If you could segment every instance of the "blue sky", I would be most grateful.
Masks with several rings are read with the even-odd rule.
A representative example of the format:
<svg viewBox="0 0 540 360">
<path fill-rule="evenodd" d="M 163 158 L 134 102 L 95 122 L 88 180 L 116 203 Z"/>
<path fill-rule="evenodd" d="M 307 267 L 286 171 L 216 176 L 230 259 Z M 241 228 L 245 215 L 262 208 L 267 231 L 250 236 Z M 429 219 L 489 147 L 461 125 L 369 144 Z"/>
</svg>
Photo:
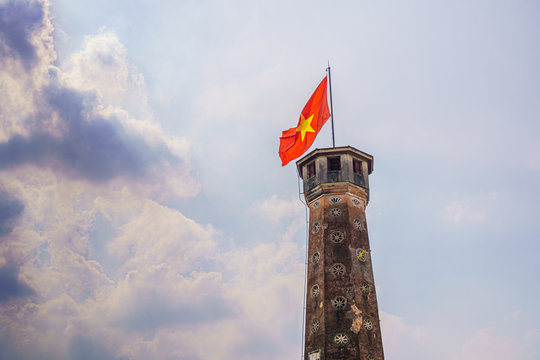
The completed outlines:
<svg viewBox="0 0 540 360">
<path fill-rule="evenodd" d="M 300 110 L 331 64 L 337 146 L 350 145 L 375 156 L 367 215 L 386 359 L 489 360 L 506 359 L 535 360 L 540 357 L 539 265 L 540 161 L 540 5 L 534 1 L 286 1 L 134 1 L 0 0 L 0 357 L 12 359 L 300 359 L 305 245 L 305 209 L 298 199 L 297 174 L 292 164 L 282 168 L 277 154 L 280 132 L 297 124 Z M 330 126 L 325 127 L 312 147 L 331 147 Z"/>
</svg>

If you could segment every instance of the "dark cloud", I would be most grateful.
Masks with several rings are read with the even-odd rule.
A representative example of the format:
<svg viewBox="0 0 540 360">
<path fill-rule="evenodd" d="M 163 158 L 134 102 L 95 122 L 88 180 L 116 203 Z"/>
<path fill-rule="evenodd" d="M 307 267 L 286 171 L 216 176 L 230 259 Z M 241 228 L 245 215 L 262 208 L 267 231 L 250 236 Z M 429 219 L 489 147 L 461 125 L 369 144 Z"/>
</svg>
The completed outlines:
<svg viewBox="0 0 540 360">
<path fill-rule="evenodd" d="M 92 338 L 80 336 L 72 338 L 69 344 L 68 353 L 53 354 L 37 353 L 35 348 L 29 347 L 19 348 L 14 345 L 14 340 L 7 334 L 0 337 L 0 359 L 21 360 L 109 360 L 129 360 L 129 358 L 124 356 L 120 357 L 116 357 L 101 341 Z"/>
<path fill-rule="evenodd" d="M 262 333 L 259 331 L 255 330 L 250 333 L 250 337 L 245 339 L 245 343 L 243 343 L 235 350 L 240 358 L 250 358 L 254 359 L 261 358 L 266 358 L 269 356 L 273 356 L 276 358 L 281 358 L 285 355 L 281 353 L 285 347 L 277 340 L 268 336 L 268 334 Z"/>
<path fill-rule="evenodd" d="M 19 58 L 26 67 L 34 63 L 37 57 L 35 49 L 30 40 L 32 33 L 42 25 L 44 14 L 43 4 L 36 1 L 32 2 L 12 0 L 0 5 L 0 55 L 10 57 Z"/>
<path fill-rule="evenodd" d="M 95 339 L 87 337 L 76 337 L 71 340 L 69 350 L 69 359 L 72 360 L 127 360 L 130 358 L 124 357 L 115 357 L 114 354 L 109 351 L 103 343 Z"/>
<path fill-rule="evenodd" d="M 8 334 L 3 334 L 0 338 L 0 359 L 19 360 L 58 360 L 58 358 L 53 355 L 42 353 L 38 354 L 34 348 L 28 347 L 20 348 L 15 345 L 15 340 Z"/>
<path fill-rule="evenodd" d="M 31 296 L 35 294 L 33 290 L 25 284 L 20 282 L 18 278 L 18 268 L 13 264 L 8 263 L 8 264 L 0 268 L 0 303 L 4 303 L 13 298 L 26 297 Z"/>
<path fill-rule="evenodd" d="M 171 163 L 179 163 L 180 159 L 171 154 L 165 144 L 160 148 L 152 148 L 140 137 L 134 134 L 128 134 L 120 124 L 112 119 L 108 120 L 92 115 L 92 96 L 78 91 L 57 86 L 50 86 L 44 89 L 43 93 L 49 108 L 40 115 L 34 122 L 42 122 L 44 117 L 50 117 L 52 112 L 56 113 L 63 124 L 65 129 L 64 134 L 59 138 L 43 132 L 38 132 L 28 137 L 17 135 L 13 136 L 6 142 L 0 144 L 0 170 L 27 163 L 42 166 L 52 166 L 59 165 L 65 172 L 95 181 L 105 181 L 122 175 L 126 175 L 134 178 L 148 175 L 147 171 L 149 166 L 164 161 Z"/>
<path fill-rule="evenodd" d="M 129 316 L 124 320 L 124 325 L 131 330 L 140 331 L 146 331 L 155 329 L 161 326 L 168 326 L 181 324 L 188 325 L 192 325 L 222 319 L 232 314 L 232 310 L 224 303 L 223 299 L 217 298 L 205 298 L 198 301 L 186 304 L 181 304 L 171 303 L 169 299 L 165 299 L 158 294 L 154 293 L 144 300 L 139 302 L 137 306 L 133 308 Z"/>
<path fill-rule="evenodd" d="M 0 236 L 9 234 L 12 230 L 15 221 L 22 213 L 24 209 L 24 204 L 20 201 L 12 196 L 8 193 L 1 189 L 0 190 Z"/>
</svg>

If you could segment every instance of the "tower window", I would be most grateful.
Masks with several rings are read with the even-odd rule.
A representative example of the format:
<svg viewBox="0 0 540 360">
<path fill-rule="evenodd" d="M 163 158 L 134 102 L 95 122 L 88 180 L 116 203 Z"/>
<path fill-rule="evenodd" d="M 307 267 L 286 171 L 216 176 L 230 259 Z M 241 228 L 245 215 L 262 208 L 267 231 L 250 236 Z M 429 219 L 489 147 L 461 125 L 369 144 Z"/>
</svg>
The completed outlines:
<svg viewBox="0 0 540 360">
<path fill-rule="evenodd" d="M 318 319 L 314 319 L 310 326 L 310 330 L 312 334 L 314 334 L 318 331 L 320 327 L 320 323 Z"/>
<path fill-rule="evenodd" d="M 349 339 L 348 335 L 344 332 L 339 332 L 334 335 L 334 342 L 337 346 L 338 347 L 344 347 L 349 343 Z"/>
<path fill-rule="evenodd" d="M 364 295 L 368 295 L 370 290 L 369 285 L 366 281 L 360 283 L 360 290 Z"/>
<path fill-rule="evenodd" d="M 341 166 L 340 157 L 329 157 L 328 160 L 328 171 L 337 171 L 341 170 Z"/>
<path fill-rule="evenodd" d="M 319 222 L 315 222 L 312 226 L 312 233 L 318 233 L 319 229 L 320 231 L 320 227 L 321 227 Z"/>
<path fill-rule="evenodd" d="M 312 256 L 312 263 L 316 265 L 316 263 L 317 265 L 320 259 L 320 254 L 319 252 L 315 252 Z"/>
<path fill-rule="evenodd" d="M 315 176 L 315 163 L 313 162 L 307 165 L 307 177 L 310 178 Z"/>
<path fill-rule="evenodd" d="M 355 228 L 361 231 L 362 229 L 363 231 L 363 224 L 362 220 L 358 218 L 354 218 L 353 220 L 353 224 Z"/>
<path fill-rule="evenodd" d="M 342 212 L 340 208 L 332 208 L 330 211 L 330 215 L 334 217 L 338 217 L 341 216 Z"/>
<path fill-rule="evenodd" d="M 363 324 L 365 329 L 369 331 L 372 331 L 374 327 L 374 325 L 372 319 L 369 317 L 365 316 L 363 319 Z"/>
<path fill-rule="evenodd" d="M 353 160 L 353 169 L 354 173 L 361 175 L 362 175 L 362 165 L 361 161 L 357 160 Z"/>
<path fill-rule="evenodd" d="M 320 286 L 317 284 L 316 284 L 312 286 L 311 290 L 311 294 L 312 298 L 316 298 L 320 293 Z"/>
<path fill-rule="evenodd" d="M 331 270 L 330 270 L 334 277 L 338 278 L 344 275 L 346 271 L 346 269 L 344 265 L 340 263 L 337 263 L 332 266 Z"/>
<path fill-rule="evenodd" d="M 332 242 L 337 243 L 343 242 L 344 236 L 343 232 L 339 231 L 335 231 L 333 232 L 332 232 L 330 237 Z"/>
<path fill-rule="evenodd" d="M 348 300 L 344 297 L 342 296 L 338 296 L 331 300 L 331 302 L 332 306 L 337 310 L 342 310 L 346 307 L 347 301 Z"/>
<path fill-rule="evenodd" d="M 336 196 L 329 198 L 329 202 L 333 204 L 336 204 L 342 201 L 342 198 Z"/>
</svg>

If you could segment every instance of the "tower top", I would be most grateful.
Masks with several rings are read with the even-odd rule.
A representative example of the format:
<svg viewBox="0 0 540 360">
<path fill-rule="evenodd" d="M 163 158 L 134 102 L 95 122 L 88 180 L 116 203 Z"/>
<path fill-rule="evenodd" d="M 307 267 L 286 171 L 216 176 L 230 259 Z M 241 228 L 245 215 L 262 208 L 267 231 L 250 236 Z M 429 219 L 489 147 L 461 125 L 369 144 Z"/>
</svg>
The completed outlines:
<svg viewBox="0 0 540 360">
<path fill-rule="evenodd" d="M 311 152 L 296 162 L 299 174 L 303 181 L 306 200 L 310 202 L 324 193 L 332 192 L 339 187 L 346 186 L 346 191 L 363 192 L 367 202 L 369 195 L 369 188 L 368 175 L 372 173 L 373 169 L 373 156 L 349 146 L 343 147 L 316 149 Z"/>
</svg>

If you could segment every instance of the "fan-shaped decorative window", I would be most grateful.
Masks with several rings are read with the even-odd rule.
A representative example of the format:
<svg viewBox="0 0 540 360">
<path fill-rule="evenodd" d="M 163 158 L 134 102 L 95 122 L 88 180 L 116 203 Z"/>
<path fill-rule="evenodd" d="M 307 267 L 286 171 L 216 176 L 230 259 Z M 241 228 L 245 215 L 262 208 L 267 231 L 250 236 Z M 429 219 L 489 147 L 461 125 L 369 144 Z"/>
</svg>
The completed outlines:
<svg viewBox="0 0 540 360">
<path fill-rule="evenodd" d="M 312 334 L 313 334 L 317 333 L 320 327 L 320 323 L 318 319 L 314 319 L 311 324 L 310 326 L 310 330 Z"/>
<path fill-rule="evenodd" d="M 320 228 L 321 227 L 319 222 L 315 222 L 312 226 L 312 230 L 311 228 L 312 233 L 314 233 L 314 234 L 319 232 Z"/>
<path fill-rule="evenodd" d="M 337 217 L 341 216 L 342 212 L 343 211 L 339 208 L 332 208 L 330 211 L 330 215 L 334 217 Z"/>
<path fill-rule="evenodd" d="M 334 196 L 329 199 L 329 203 L 336 204 L 342 201 L 342 198 L 340 197 Z"/>
<path fill-rule="evenodd" d="M 351 201 L 353 205 L 353 206 L 357 207 L 361 207 L 361 201 L 359 199 L 353 198 L 352 197 Z"/>
<path fill-rule="evenodd" d="M 369 353 L 366 357 L 366 360 L 374 360 L 376 359 L 374 355 L 370 353 L 370 355 Z"/>
<path fill-rule="evenodd" d="M 335 243 L 339 243 L 343 241 L 344 240 L 344 236 L 343 232 L 339 231 L 335 231 L 331 233 L 330 237 L 331 241 Z"/>
<path fill-rule="evenodd" d="M 369 284 L 366 282 L 361 282 L 359 286 L 360 290 L 364 295 L 368 295 L 370 291 Z"/>
<path fill-rule="evenodd" d="M 320 254 L 319 252 L 315 252 L 312 256 L 312 263 L 317 265 L 320 260 Z"/>
<path fill-rule="evenodd" d="M 319 207 L 320 203 L 319 201 L 315 201 L 312 206 L 314 208 L 312 209 L 317 209 Z"/>
<path fill-rule="evenodd" d="M 338 296 L 331 300 L 331 302 L 332 306 L 337 310 L 342 310 L 346 307 L 347 301 L 345 297 L 341 296 Z"/>
<path fill-rule="evenodd" d="M 339 263 L 335 263 L 331 268 L 331 272 L 336 278 L 340 277 L 344 275 L 346 271 L 346 267 L 343 264 Z"/>
<path fill-rule="evenodd" d="M 369 331 L 373 330 L 374 326 L 373 322 L 371 318 L 366 316 L 366 317 L 363 318 L 363 324 L 365 329 Z"/>
<path fill-rule="evenodd" d="M 339 332 L 334 335 L 334 339 L 333 340 L 336 346 L 340 347 L 344 347 L 349 344 L 349 339 L 348 335 L 344 332 Z"/>
<path fill-rule="evenodd" d="M 312 286 L 311 290 L 311 294 L 312 298 L 316 298 L 320 293 L 320 286 L 317 284 L 316 284 Z"/>
<path fill-rule="evenodd" d="M 358 218 L 354 218 L 353 220 L 353 224 L 355 228 L 359 230 L 363 230 L 363 224 L 362 220 Z"/>
</svg>

